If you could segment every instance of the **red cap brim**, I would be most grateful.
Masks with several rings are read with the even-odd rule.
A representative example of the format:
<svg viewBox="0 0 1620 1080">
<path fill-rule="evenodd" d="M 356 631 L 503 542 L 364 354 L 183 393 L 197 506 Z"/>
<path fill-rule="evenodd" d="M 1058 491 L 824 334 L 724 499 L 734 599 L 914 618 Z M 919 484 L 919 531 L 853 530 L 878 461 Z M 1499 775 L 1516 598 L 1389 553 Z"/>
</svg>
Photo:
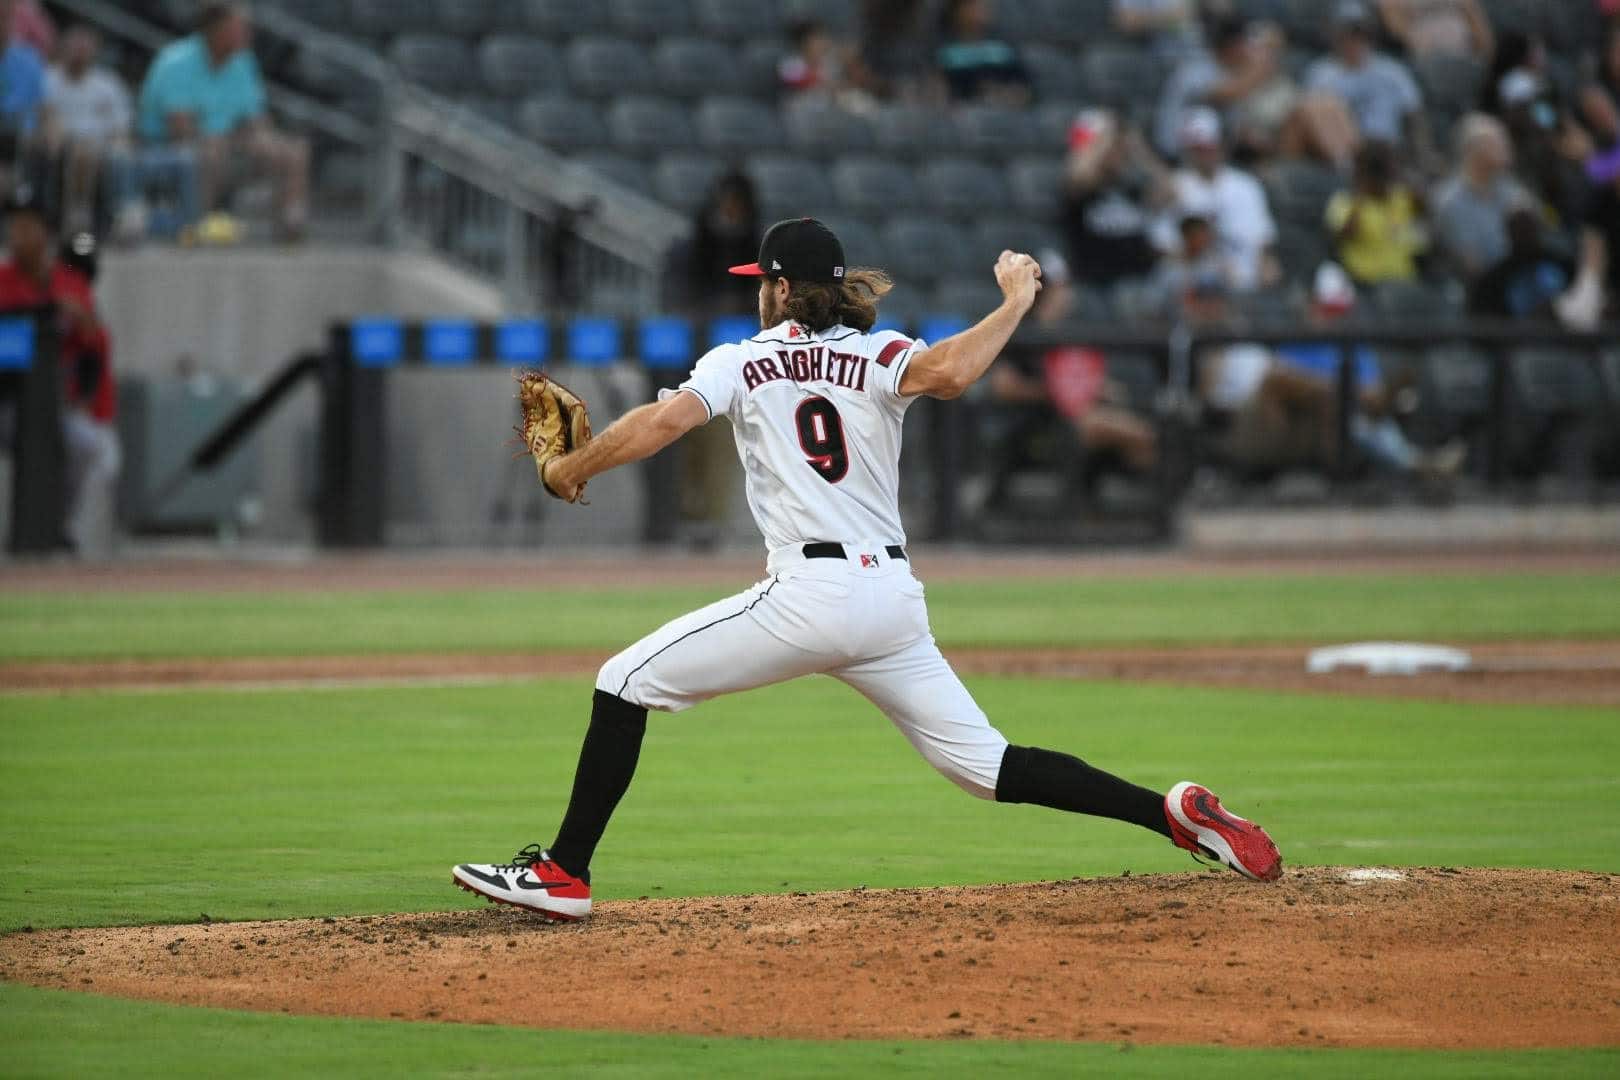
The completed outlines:
<svg viewBox="0 0 1620 1080">
<path fill-rule="evenodd" d="M 764 276 L 765 272 L 756 261 L 755 263 L 744 264 L 730 267 L 729 273 L 740 276 Z"/>
</svg>

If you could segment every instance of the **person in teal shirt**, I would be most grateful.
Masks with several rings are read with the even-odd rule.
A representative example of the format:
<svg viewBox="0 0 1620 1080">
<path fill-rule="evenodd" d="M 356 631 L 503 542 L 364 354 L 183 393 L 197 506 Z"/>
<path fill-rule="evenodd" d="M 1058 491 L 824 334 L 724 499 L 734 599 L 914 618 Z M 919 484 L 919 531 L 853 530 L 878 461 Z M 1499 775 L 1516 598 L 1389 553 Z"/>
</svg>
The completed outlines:
<svg viewBox="0 0 1620 1080">
<path fill-rule="evenodd" d="M 205 212 L 216 211 L 230 176 L 243 165 L 270 175 L 275 189 L 278 225 L 284 238 L 295 238 L 302 233 L 305 219 L 309 150 L 306 140 L 276 131 L 267 117 L 265 88 L 250 47 L 251 27 L 246 10 L 237 3 L 208 4 L 200 15 L 198 32 L 164 47 L 151 64 L 139 94 L 137 129 L 148 144 L 193 146 L 200 161 L 202 207 Z"/>
</svg>

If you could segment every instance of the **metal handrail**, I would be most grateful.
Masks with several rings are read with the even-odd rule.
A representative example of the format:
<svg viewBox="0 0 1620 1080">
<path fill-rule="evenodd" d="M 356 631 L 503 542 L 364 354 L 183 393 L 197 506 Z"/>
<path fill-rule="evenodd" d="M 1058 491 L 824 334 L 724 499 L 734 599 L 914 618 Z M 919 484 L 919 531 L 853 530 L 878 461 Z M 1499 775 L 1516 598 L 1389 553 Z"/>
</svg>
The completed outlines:
<svg viewBox="0 0 1620 1080">
<path fill-rule="evenodd" d="M 476 202 L 506 223 L 499 267 L 478 267 L 502 281 L 508 302 L 518 308 L 529 306 L 533 290 L 527 274 L 536 241 L 533 223 L 549 227 L 565 223 L 573 240 L 601 255 L 590 262 L 607 280 L 618 281 L 633 271 L 637 307 L 647 311 L 654 301 L 667 250 L 690 233 L 690 222 L 670 209 L 503 127 L 472 120 L 465 108 L 402 79 L 392 64 L 267 2 L 255 9 L 255 21 L 263 30 L 352 73 L 356 81 L 374 88 L 381 104 L 382 122 L 356 116 L 273 82 L 266 88 L 275 111 L 343 144 L 377 152 L 376 173 L 371 188 L 369 226 L 385 240 L 404 243 L 413 235 L 403 215 L 404 175 L 409 154 L 456 180 L 466 193 L 463 202 Z M 172 40 L 171 34 L 105 0 L 58 0 L 64 9 L 154 53 Z"/>
</svg>

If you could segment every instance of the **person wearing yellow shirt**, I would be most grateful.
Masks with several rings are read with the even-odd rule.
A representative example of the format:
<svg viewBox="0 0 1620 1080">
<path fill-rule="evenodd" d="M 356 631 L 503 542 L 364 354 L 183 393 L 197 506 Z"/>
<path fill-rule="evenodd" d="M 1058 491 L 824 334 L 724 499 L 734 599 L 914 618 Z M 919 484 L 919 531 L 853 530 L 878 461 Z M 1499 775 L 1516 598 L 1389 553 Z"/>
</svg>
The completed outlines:
<svg viewBox="0 0 1620 1080">
<path fill-rule="evenodd" d="M 1367 142 L 1356 156 L 1352 189 L 1334 194 L 1326 209 L 1326 224 L 1335 241 L 1342 264 L 1357 282 L 1364 284 L 1413 279 L 1418 274 L 1417 257 L 1426 249 L 1428 241 L 1423 206 L 1417 195 L 1395 178 L 1397 169 L 1394 148 L 1386 142 Z"/>
</svg>

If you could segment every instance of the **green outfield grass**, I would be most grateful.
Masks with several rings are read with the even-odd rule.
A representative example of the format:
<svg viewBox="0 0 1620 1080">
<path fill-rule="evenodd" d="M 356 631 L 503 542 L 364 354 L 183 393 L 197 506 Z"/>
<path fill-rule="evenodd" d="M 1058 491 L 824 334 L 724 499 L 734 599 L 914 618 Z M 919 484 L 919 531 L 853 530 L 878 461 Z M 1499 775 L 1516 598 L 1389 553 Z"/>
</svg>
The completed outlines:
<svg viewBox="0 0 1620 1080">
<path fill-rule="evenodd" d="M 547 840 L 564 800 L 590 684 L 561 680 L 470 688 L 47 695 L 5 697 L 7 751 L 0 763 L 0 862 L 8 868 L 0 927 L 86 925 L 445 909 L 477 905 L 446 883 L 451 862 L 505 856 L 523 842 Z M 1158 787 L 1192 774 L 1274 829 L 1291 863 L 1423 863 L 1620 869 L 1620 727 L 1608 710 L 1464 706 L 990 677 L 972 681 L 977 695 L 1013 738 L 1066 748 Z M 861 698 L 824 678 L 714 701 L 683 717 L 655 719 L 639 776 L 597 858 L 598 895 L 607 898 L 1034 879 L 1188 869 L 1187 857 L 1147 834 L 1121 824 L 977 802 L 938 778 Z M 462 1072 L 471 1053 L 481 1073 L 521 1075 L 534 1067 L 527 1053 L 578 1071 L 610 1063 L 627 1074 L 1011 1071 L 1055 1076 L 1083 1068 L 1123 1075 L 1166 1075 L 1208 1065 L 1216 1076 L 1258 1070 L 1349 1076 L 1402 1066 L 1426 1075 L 1599 1074 L 1614 1064 L 1613 1054 L 1400 1055 L 1005 1044 L 798 1043 L 521 1032 L 447 1026 L 294 1019 L 153 1006 L 5 987 L 0 1029 L 19 1075 L 75 1075 L 115 1053 L 124 1072 Z M 85 866 L 116 868 L 118 888 L 84 888 Z M 1582 801 L 1581 829 L 1568 829 L 1570 799 Z M 1481 833 L 1476 809 L 1483 803 L 1499 811 Z"/>
<path fill-rule="evenodd" d="M 941 583 L 928 589 L 936 634 L 947 645 L 1052 645 L 1295 641 L 1396 636 L 1461 640 L 1620 636 L 1620 574 L 1411 575 L 1341 577 L 1185 577 Z M 725 588 L 583 590 L 564 586 L 542 592 L 501 589 L 461 592 L 298 592 L 278 594 L 16 594 L 0 597 L 0 661 L 29 659 L 505 651 L 619 647 L 673 616 L 726 594 Z M 567 620 L 538 617 L 567 609 Z"/>
<path fill-rule="evenodd" d="M 1307 1074 L 1315 1080 L 1347 1080 L 1396 1075 L 1477 1080 L 1532 1076 L 1611 1077 L 1620 1069 L 1620 1052 L 1548 1051 L 1503 1053 L 1335 1052 L 1048 1043 L 942 1042 L 805 1042 L 528 1031 L 507 1028 L 290 1017 L 206 1009 L 186 1009 L 0 985 L 0 1045 L 5 1048 L 4 1074 L 14 1079 L 104 1073 L 121 1077 L 414 1076 L 670 1078 L 729 1076 L 789 1078 L 839 1076 L 1099 1076 L 1129 1078 L 1197 1075 L 1202 1080 Z"/>
<path fill-rule="evenodd" d="M 0 929 L 451 909 L 478 906 L 446 880 L 453 861 L 506 857 L 524 843 L 549 840 L 565 799 L 591 688 L 585 679 L 464 687 L 0 695 L 0 882 Z M 1151 786 L 1199 778 L 1275 832 L 1289 862 L 1562 867 L 1620 871 L 1620 728 L 1612 709 L 1482 706 L 1032 679 L 978 678 L 969 685 L 1012 740 L 1066 749 Z M 933 773 L 863 698 L 821 677 L 715 701 L 679 717 L 654 717 L 638 776 L 596 859 L 597 895 L 604 898 L 1009 881 L 1191 869 L 1186 855 L 1127 825 L 973 801 Z M 271 1016 L 152 1005 L 0 985 L 0 1075 L 531 1075 L 937 1075 L 1257 1075 L 1596 1076 L 1620 1072 L 1616 1052 L 1433 1054 L 1007 1043 L 797 1042 L 628 1036 Z M 959 644 L 1336 639 L 1377 635 L 1463 639 L 1620 635 L 1620 576 L 1259 578 L 942 585 L 929 590 L 940 637 Z M 614 647 L 716 591 L 669 590 L 650 597 L 614 592 L 582 598 L 577 636 L 565 642 L 531 641 L 512 615 L 538 611 L 532 594 L 0 597 L 0 658 Z M 117 887 L 85 887 L 88 868 Z"/>
</svg>

